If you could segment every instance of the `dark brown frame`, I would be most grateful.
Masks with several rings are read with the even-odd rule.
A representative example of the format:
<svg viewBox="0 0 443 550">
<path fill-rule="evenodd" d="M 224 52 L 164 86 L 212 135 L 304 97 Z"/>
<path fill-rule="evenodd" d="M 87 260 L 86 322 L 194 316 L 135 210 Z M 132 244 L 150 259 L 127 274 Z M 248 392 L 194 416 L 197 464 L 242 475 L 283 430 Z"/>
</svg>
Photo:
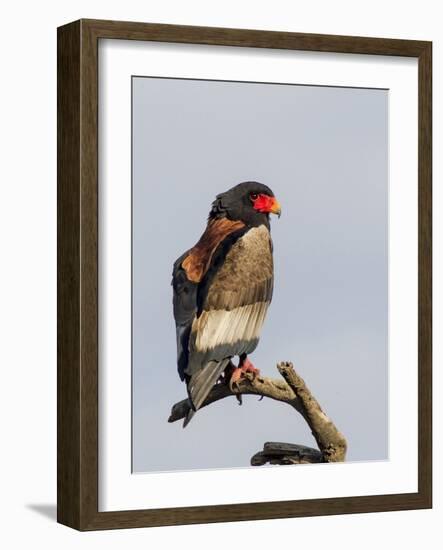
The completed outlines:
<svg viewBox="0 0 443 550">
<path fill-rule="evenodd" d="M 309 34 L 92 20 L 80 20 L 58 28 L 58 432 L 57 477 L 59 522 L 80 530 L 90 530 L 339 514 L 428 508 L 432 507 L 432 373 L 431 368 L 432 278 L 432 216 L 432 159 L 431 155 L 432 125 L 432 42 L 421 41 Z M 418 493 L 189 507 L 108 512 L 98 512 L 98 344 L 97 279 L 98 237 L 97 233 L 98 191 L 97 181 L 98 141 L 97 115 L 98 109 L 98 41 L 103 38 L 346 53 L 417 57 L 419 67 L 419 157 L 418 180 L 419 202 L 419 283 L 418 420 Z"/>
</svg>

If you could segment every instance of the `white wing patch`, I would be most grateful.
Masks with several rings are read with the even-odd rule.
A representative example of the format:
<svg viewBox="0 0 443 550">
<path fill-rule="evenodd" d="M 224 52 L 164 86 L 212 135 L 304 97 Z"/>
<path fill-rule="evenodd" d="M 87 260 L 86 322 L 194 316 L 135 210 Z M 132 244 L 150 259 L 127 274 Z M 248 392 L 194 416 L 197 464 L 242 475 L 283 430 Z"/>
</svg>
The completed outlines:
<svg viewBox="0 0 443 550">
<path fill-rule="evenodd" d="M 247 342 L 259 338 L 260 333 L 266 314 L 270 302 L 259 302 L 236 308 L 230 311 L 222 310 L 216 310 L 204 311 L 199 318 L 194 319 L 192 327 L 192 332 L 195 337 L 193 348 L 197 351 L 204 352 L 219 346 L 233 344 L 243 341 Z"/>
</svg>

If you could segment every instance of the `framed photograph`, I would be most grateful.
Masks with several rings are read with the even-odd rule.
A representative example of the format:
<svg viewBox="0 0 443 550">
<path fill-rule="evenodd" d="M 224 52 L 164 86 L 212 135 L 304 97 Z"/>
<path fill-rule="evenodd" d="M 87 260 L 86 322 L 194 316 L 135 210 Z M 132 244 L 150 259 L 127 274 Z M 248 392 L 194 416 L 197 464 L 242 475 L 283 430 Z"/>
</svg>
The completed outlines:
<svg viewBox="0 0 443 550">
<path fill-rule="evenodd" d="M 80 20 L 58 28 L 58 522 L 80 530 L 123 528 L 427 508 L 432 507 L 431 328 L 432 317 L 431 248 L 432 51 L 431 42 L 110 21 Z"/>
</svg>

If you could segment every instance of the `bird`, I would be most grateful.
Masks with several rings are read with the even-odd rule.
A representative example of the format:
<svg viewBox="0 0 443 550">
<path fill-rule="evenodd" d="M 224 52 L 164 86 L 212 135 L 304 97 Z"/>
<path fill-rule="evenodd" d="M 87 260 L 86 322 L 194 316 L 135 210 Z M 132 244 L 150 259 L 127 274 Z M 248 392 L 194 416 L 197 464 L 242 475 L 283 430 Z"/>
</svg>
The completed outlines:
<svg viewBox="0 0 443 550">
<path fill-rule="evenodd" d="M 186 384 L 190 407 L 183 423 L 184 428 L 204 402 L 214 385 L 223 381 L 233 388 L 247 372 L 256 377 L 260 372 L 251 362 L 248 357 L 257 347 L 262 326 L 272 298 L 274 281 L 273 248 L 270 232 L 270 214 L 281 215 L 281 207 L 272 190 L 262 183 L 255 181 L 245 181 L 216 196 L 212 204 L 205 229 L 197 243 L 178 258 L 173 265 L 172 281 L 173 293 L 173 311 L 176 328 L 177 352 L 177 368 L 180 379 Z M 237 368 L 233 363 L 232 359 L 238 355 L 239 361 Z"/>
</svg>

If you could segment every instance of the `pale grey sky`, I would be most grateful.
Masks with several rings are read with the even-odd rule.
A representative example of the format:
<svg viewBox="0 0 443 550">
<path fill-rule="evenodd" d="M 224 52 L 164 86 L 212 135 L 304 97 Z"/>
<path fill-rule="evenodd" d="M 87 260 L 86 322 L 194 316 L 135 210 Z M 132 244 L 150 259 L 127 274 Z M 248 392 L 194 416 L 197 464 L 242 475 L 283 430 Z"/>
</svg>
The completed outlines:
<svg viewBox="0 0 443 550">
<path fill-rule="evenodd" d="M 196 242 L 203 231 L 210 205 L 215 195 L 244 180 L 257 180 L 271 187 L 282 205 L 282 218 L 272 220 L 275 268 L 275 291 L 257 350 L 250 357 L 264 375 L 279 377 L 275 364 L 280 360 L 291 360 L 322 406 L 349 440 L 348 461 L 387 459 L 387 396 L 388 384 L 387 341 L 388 303 L 387 284 L 388 130 L 387 126 L 388 90 L 377 90 L 135 77 L 133 81 L 133 468 L 135 472 L 237 467 L 248 467 L 250 457 L 268 441 L 283 441 L 316 446 L 305 421 L 286 405 L 246 395 L 242 407 L 231 397 L 199 411 L 185 430 L 180 422 L 167 424 L 171 405 L 186 396 L 186 388 L 177 375 L 171 280 L 173 260 Z"/>
</svg>

